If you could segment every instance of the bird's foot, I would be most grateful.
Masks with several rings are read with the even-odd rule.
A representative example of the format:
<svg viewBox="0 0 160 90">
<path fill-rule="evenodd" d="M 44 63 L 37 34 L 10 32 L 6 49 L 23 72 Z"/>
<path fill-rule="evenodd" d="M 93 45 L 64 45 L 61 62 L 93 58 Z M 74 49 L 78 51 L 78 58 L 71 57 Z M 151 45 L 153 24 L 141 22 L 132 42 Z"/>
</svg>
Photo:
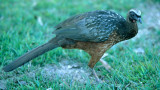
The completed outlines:
<svg viewBox="0 0 160 90">
<path fill-rule="evenodd" d="M 96 80 L 96 82 L 100 83 L 101 81 L 97 75 L 94 69 L 92 69 L 92 73 L 94 76 Z"/>
</svg>

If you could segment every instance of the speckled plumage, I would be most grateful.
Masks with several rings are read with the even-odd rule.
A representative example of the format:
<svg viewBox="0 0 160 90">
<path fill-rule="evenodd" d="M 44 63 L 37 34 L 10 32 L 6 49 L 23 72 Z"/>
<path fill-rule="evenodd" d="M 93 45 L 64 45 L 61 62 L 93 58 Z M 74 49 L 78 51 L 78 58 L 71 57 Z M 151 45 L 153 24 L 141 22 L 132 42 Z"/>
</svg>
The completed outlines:
<svg viewBox="0 0 160 90">
<path fill-rule="evenodd" d="M 79 41 L 101 42 L 106 41 L 111 33 L 114 31 L 118 30 L 119 26 L 121 25 L 117 25 L 122 23 L 120 22 L 125 22 L 125 19 L 120 15 L 112 11 L 93 11 L 95 12 L 90 12 L 83 14 L 72 17 L 63 22 L 56 26 L 56 30 L 52 33 L 55 33 L 57 35 L 61 35 L 67 38 Z M 78 32 L 78 36 L 77 34 Z"/>
<path fill-rule="evenodd" d="M 64 21 L 56 26 L 54 27 L 56 28 L 53 33 L 56 34 L 56 37 L 52 39 L 48 42 L 47 43 L 36 48 L 18 58 L 10 64 L 4 67 L 3 70 L 7 72 L 11 71 L 20 66 L 42 54 L 57 47 L 62 47 L 68 49 L 81 49 L 87 52 L 91 55 L 91 59 L 89 63 L 89 67 L 93 68 L 97 62 L 98 62 L 105 52 L 107 50 L 118 42 L 129 39 L 133 37 L 138 33 L 138 29 L 136 21 L 142 22 L 141 21 L 141 15 L 140 17 L 141 12 L 133 9 L 132 9 L 128 12 L 126 20 L 120 15 L 112 11 L 97 11 L 89 12 L 82 14 L 74 16 Z"/>
</svg>

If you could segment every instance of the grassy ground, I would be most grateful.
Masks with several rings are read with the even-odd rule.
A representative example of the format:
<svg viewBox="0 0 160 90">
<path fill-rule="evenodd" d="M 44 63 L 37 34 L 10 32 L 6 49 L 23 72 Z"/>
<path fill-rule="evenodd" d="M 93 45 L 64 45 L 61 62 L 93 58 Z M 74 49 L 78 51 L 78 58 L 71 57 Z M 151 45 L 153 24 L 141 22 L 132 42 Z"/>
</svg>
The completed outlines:
<svg viewBox="0 0 160 90">
<path fill-rule="evenodd" d="M 79 1 L 75 0 L 0 0 L 0 69 L 7 64 L 16 58 L 29 50 L 46 42 L 55 36 L 50 33 L 55 29 L 53 27 L 57 24 L 71 16 L 77 14 L 89 11 L 98 10 L 113 10 L 119 13 L 124 16 L 126 16 L 127 11 L 132 8 L 136 8 L 141 7 L 145 14 L 142 15 L 144 23 L 140 25 L 139 33 L 136 37 L 131 40 L 120 43 L 116 45 L 106 52 L 108 56 L 104 58 L 112 67 L 114 70 L 109 73 L 102 67 L 98 67 L 102 64 L 98 62 L 95 68 L 99 76 L 103 83 L 96 84 L 91 82 L 91 78 L 86 77 L 87 82 L 83 83 L 75 81 L 71 78 L 64 78 L 57 74 L 54 78 L 50 78 L 52 75 L 48 77 L 44 77 L 42 74 L 42 70 L 47 66 L 52 65 L 58 65 L 62 60 L 66 59 L 75 63 L 81 63 L 83 68 L 86 73 L 87 71 L 87 64 L 89 60 L 90 56 L 86 53 L 82 51 L 78 50 L 66 50 L 59 48 L 53 50 L 35 59 L 28 64 L 24 65 L 23 67 L 19 68 L 12 72 L 6 73 L 0 70 L 0 89 L 43 89 L 51 88 L 56 89 L 77 89 L 81 88 L 86 89 L 123 89 L 127 88 L 152 89 L 160 89 L 160 38 L 160 27 L 158 27 L 160 21 L 155 22 L 160 18 L 159 14 L 152 14 L 155 15 L 159 15 L 157 18 L 148 12 L 147 6 L 148 1 L 142 0 L 111 0 L 83 0 Z M 160 11 L 158 8 L 153 8 L 152 13 L 155 10 Z M 154 4 L 160 1 L 155 0 Z M 149 7 L 150 10 L 153 7 Z"/>
</svg>

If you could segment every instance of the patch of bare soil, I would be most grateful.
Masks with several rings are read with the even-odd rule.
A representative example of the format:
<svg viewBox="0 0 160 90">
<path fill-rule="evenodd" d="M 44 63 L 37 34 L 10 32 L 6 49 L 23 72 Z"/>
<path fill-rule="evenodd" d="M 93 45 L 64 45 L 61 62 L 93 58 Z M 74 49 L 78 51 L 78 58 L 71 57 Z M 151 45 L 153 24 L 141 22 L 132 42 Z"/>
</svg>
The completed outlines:
<svg viewBox="0 0 160 90">
<path fill-rule="evenodd" d="M 4 80 L 0 80 L 0 90 L 6 89 L 6 81 Z"/>
<path fill-rule="evenodd" d="M 86 80 L 91 80 L 91 82 L 95 82 L 95 79 L 92 74 L 90 69 L 88 68 L 83 67 L 83 65 L 81 64 L 75 63 L 71 61 L 67 60 L 62 60 L 57 67 L 57 65 L 52 65 L 46 66 L 42 69 L 41 74 L 43 77 L 53 79 L 57 77 L 58 76 L 59 78 L 60 76 L 62 80 L 66 80 L 71 79 L 69 80 L 77 81 L 82 83 L 86 83 L 88 81 Z"/>
<path fill-rule="evenodd" d="M 47 78 L 48 77 L 52 77 L 49 79 L 52 79 L 56 77 L 56 76 L 60 76 L 63 80 L 66 80 L 66 77 L 68 80 L 68 78 L 73 80 L 74 81 L 82 82 L 83 83 L 87 82 L 86 79 L 86 78 L 91 79 L 95 79 L 90 75 L 92 75 L 90 70 L 82 66 L 82 64 L 75 63 L 71 61 L 67 60 L 62 60 L 57 67 L 57 65 L 51 65 L 47 66 L 42 69 L 41 74 L 42 76 Z"/>
</svg>

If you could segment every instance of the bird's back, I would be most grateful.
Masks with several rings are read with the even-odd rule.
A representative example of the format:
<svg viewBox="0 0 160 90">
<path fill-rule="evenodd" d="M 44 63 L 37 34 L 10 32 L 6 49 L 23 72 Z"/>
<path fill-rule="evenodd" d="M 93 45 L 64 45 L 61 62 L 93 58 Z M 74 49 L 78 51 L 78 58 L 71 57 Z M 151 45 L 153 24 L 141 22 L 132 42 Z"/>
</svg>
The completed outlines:
<svg viewBox="0 0 160 90">
<path fill-rule="evenodd" d="M 112 32 L 118 29 L 118 23 L 119 23 L 126 20 L 120 15 L 112 11 L 92 11 L 94 12 L 89 12 L 82 14 L 74 16 L 64 21 L 56 26 L 56 30 L 54 32 L 55 34 L 63 36 L 67 38 L 79 41 L 96 42 L 103 42 L 107 40 L 110 34 L 112 34 Z"/>
</svg>

